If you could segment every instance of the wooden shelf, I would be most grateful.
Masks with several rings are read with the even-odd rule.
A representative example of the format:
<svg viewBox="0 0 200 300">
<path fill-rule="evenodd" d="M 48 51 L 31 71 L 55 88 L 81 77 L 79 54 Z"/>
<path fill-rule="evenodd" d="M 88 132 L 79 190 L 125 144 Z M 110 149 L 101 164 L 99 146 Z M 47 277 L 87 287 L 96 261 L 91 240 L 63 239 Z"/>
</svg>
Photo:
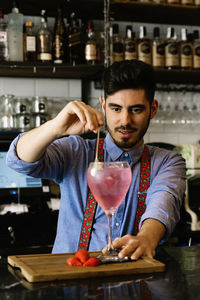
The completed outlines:
<svg viewBox="0 0 200 300">
<path fill-rule="evenodd" d="M 145 22 L 150 23 L 171 24 L 200 26 L 200 7 L 192 5 L 164 4 L 148 3 L 144 3 L 131 0 L 111 0 L 110 14 L 113 19 L 118 21 Z M 23 0 L 17 2 L 20 10 L 24 15 L 39 16 L 42 9 L 46 8 L 48 16 L 55 17 L 56 12 L 56 8 L 59 3 L 62 5 L 64 16 L 68 17 L 73 10 L 77 13 L 78 17 L 84 20 L 92 19 L 103 20 L 104 18 L 104 0 L 61 0 L 57 1 L 41 0 Z M 1 5 L 5 14 L 9 13 L 12 8 L 12 1 L 2 0 Z"/>
<path fill-rule="evenodd" d="M 173 4 L 175 5 L 163 4 L 149 3 L 145 3 L 128 0 L 112 0 L 110 14 L 113 19 L 117 21 L 145 22 L 150 23 L 171 24 L 189 26 L 187 25 L 200 26 L 200 7 L 195 6 L 183 5 Z"/>
<path fill-rule="evenodd" d="M 47 16 L 54 17 L 56 16 L 56 7 L 60 4 L 62 8 L 64 17 L 65 15 L 67 18 L 72 11 L 76 12 L 79 17 L 83 19 L 99 19 L 103 20 L 104 16 L 103 14 L 104 8 L 104 1 L 102 0 L 59 0 L 55 1 L 43 0 L 21 0 L 16 2 L 21 13 L 25 15 L 34 16 L 40 16 L 41 10 L 46 8 L 47 12 Z M 3 9 L 4 15 L 10 12 L 12 8 L 12 1 L 5 0 L 1 0 L 1 6 Z"/>
<path fill-rule="evenodd" d="M 34 64 L 21 63 L 17 62 L 12 62 L 8 63 L 0 63 L 0 76 L 18 77 L 47 78 L 55 78 L 78 79 L 89 79 L 94 80 L 98 79 L 104 69 L 104 65 L 82 65 L 72 66 L 64 64 L 60 65 L 54 64 L 42 64 L 38 63 Z"/>
<path fill-rule="evenodd" d="M 60 65 L 52 64 L 39 64 L 41 63 L 33 64 L 21 63 L 17 62 L 15 63 L 12 62 L 8 63 L 0 63 L 0 76 L 37 78 L 55 78 L 76 79 L 80 79 L 97 80 L 101 79 L 101 76 L 104 69 L 104 65 L 82 65 L 72 66 L 64 64 Z M 200 83 L 200 70 L 184 70 L 176 69 L 172 70 L 162 69 L 155 69 L 157 82 L 169 83 L 171 82 L 182 83 Z"/>
</svg>

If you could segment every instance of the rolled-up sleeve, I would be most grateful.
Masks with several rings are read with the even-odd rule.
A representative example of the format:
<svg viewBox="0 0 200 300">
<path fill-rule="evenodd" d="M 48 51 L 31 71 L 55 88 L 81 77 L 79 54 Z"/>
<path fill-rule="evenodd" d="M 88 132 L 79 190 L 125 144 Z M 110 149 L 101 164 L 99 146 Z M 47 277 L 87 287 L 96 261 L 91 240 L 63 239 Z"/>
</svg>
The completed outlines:
<svg viewBox="0 0 200 300">
<path fill-rule="evenodd" d="M 170 236 L 174 229 L 177 223 L 180 219 L 180 209 L 184 198 L 186 182 L 186 168 L 185 161 L 179 153 L 174 152 L 170 152 L 170 155 L 164 156 L 162 160 L 152 160 L 152 173 L 154 168 L 159 171 L 157 173 L 154 177 L 149 188 L 147 192 L 146 205 L 146 210 L 141 219 L 140 224 L 140 228 L 143 221 L 148 218 L 152 218 L 160 221 L 166 228 L 166 239 Z M 161 164 L 158 166 L 157 164 Z"/>
</svg>

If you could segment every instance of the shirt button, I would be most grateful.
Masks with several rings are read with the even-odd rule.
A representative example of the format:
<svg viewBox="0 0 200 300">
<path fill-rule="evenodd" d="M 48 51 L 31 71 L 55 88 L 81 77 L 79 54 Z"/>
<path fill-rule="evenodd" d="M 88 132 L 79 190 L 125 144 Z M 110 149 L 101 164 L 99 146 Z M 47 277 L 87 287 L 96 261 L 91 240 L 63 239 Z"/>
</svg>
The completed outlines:
<svg viewBox="0 0 200 300">
<path fill-rule="evenodd" d="M 119 225 L 119 223 L 117 221 L 115 225 L 118 227 Z"/>
<path fill-rule="evenodd" d="M 124 157 L 128 157 L 128 153 L 123 154 L 126 156 Z"/>
</svg>

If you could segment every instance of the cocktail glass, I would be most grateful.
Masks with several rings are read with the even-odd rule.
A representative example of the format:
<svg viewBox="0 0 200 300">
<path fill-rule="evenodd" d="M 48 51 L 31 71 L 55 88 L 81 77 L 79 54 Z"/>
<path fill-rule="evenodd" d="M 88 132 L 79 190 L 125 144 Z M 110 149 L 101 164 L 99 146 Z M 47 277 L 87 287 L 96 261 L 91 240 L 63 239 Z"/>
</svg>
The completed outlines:
<svg viewBox="0 0 200 300">
<path fill-rule="evenodd" d="M 118 255 L 119 249 L 113 249 L 112 242 L 112 222 L 113 216 L 116 210 L 120 205 L 126 194 L 129 188 L 132 178 L 132 174 L 130 166 L 128 162 L 121 162 L 96 162 L 90 163 L 89 167 L 87 171 L 87 178 L 88 184 L 93 195 L 95 199 L 104 211 L 107 217 L 108 225 L 108 243 L 107 250 L 105 254 L 100 255 L 100 259 L 102 262 L 117 261 L 121 261 Z"/>
</svg>

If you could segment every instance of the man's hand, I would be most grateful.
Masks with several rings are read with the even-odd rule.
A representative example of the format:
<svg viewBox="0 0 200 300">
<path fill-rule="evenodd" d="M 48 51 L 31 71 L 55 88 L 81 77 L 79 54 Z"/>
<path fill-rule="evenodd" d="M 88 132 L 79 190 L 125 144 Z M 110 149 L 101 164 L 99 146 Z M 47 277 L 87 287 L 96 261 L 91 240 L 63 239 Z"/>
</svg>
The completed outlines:
<svg viewBox="0 0 200 300">
<path fill-rule="evenodd" d="M 124 236 L 120 238 L 115 239 L 112 244 L 113 248 L 118 248 L 122 250 L 119 253 L 119 257 L 123 258 L 127 256 L 134 260 L 136 260 L 142 256 L 145 256 L 153 258 L 155 255 L 155 251 L 160 241 L 163 237 L 165 233 L 165 226 L 160 222 L 154 219 L 146 219 L 143 223 L 143 224 L 137 236 L 127 235 Z M 106 246 L 103 250 L 103 252 L 105 252 L 107 248 Z"/>
<path fill-rule="evenodd" d="M 54 124 L 54 129 L 56 133 L 57 137 L 59 137 L 67 135 L 82 134 L 91 131 L 97 132 L 99 126 L 102 126 L 104 123 L 103 117 L 101 113 L 96 109 L 80 101 L 72 101 L 63 108 L 63 109 L 52 121 Z"/>
</svg>

